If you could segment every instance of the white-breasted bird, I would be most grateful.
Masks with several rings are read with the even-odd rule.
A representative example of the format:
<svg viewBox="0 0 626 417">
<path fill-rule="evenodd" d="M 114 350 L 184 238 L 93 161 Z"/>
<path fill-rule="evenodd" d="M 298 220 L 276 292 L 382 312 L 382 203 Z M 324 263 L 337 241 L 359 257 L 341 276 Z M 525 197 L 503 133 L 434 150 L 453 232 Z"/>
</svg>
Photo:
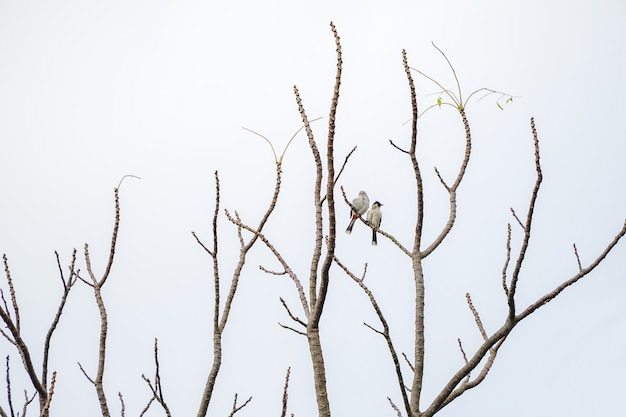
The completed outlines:
<svg viewBox="0 0 626 417">
<path fill-rule="evenodd" d="M 380 226 L 382 218 L 382 214 L 379 208 L 384 205 L 376 200 L 367 214 L 367 221 L 372 229 L 372 245 L 375 246 L 377 245 L 377 231 Z"/>
<path fill-rule="evenodd" d="M 361 216 L 366 213 L 369 207 L 370 203 L 368 195 L 365 191 L 360 191 L 357 197 L 352 200 L 352 204 L 357 211 L 358 212 L 351 211 L 351 219 L 346 231 L 347 235 L 351 233 L 354 225 L 359 216 Z"/>
</svg>

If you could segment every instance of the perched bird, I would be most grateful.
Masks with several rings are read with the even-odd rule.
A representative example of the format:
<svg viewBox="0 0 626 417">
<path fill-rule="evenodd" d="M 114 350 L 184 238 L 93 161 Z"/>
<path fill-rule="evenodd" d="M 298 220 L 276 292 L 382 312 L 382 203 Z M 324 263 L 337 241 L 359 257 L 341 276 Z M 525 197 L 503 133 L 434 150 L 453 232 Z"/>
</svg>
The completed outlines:
<svg viewBox="0 0 626 417">
<path fill-rule="evenodd" d="M 384 205 L 376 200 L 372 205 L 372 207 L 367 214 L 367 221 L 372 229 L 372 245 L 375 246 L 377 245 L 377 231 L 380 226 L 382 218 L 382 214 L 379 208 Z"/>
<path fill-rule="evenodd" d="M 358 196 L 352 200 L 352 204 L 357 211 L 358 212 L 351 211 L 351 219 L 346 231 L 347 235 L 351 233 L 354 225 L 359 216 L 361 216 L 366 213 L 368 209 L 370 204 L 368 194 L 364 191 L 360 191 Z"/>
</svg>

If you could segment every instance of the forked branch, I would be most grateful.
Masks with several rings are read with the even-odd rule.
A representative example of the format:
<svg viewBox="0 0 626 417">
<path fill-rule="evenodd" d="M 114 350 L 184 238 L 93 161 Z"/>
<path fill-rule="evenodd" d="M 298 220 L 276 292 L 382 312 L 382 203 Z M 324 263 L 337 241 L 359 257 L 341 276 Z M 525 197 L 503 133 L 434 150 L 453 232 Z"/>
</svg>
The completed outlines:
<svg viewBox="0 0 626 417">
<path fill-rule="evenodd" d="M 152 394 L 152 397 L 149 401 L 147 405 L 144 409 L 146 411 L 154 401 L 158 402 L 162 407 L 167 416 L 172 417 L 168 406 L 164 398 L 163 393 L 161 382 L 160 371 L 160 366 L 158 356 L 158 341 L 155 337 L 154 346 L 154 354 L 155 370 L 154 383 L 148 378 L 144 375 L 142 375 L 143 380 L 146 382 Z"/>
<path fill-rule="evenodd" d="M 241 224 L 237 226 L 237 234 L 240 244 L 239 259 L 232 274 L 231 281 L 223 306 L 221 304 L 221 295 L 218 250 L 218 218 L 220 210 L 220 185 L 218 172 L 215 171 L 215 206 L 212 219 L 212 236 L 213 244 L 211 248 L 204 244 L 194 231 L 192 234 L 197 243 L 211 256 L 213 265 L 214 302 L 213 321 L 213 361 L 205 385 L 198 410 L 197 417 L 206 417 L 222 361 L 222 335 L 226 327 L 241 275 L 246 262 L 248 253 L 260 237 L 255 233 L 246 241 L 243 236 Z M 272 148 L 276 163 L 276 175 L 274 192 L 267 208 L 260 220 L 256 230 L 262 231 L 277 203 L 281 187 L 282 173 L 281 165 L 287 146 L 281 157 L 277 157 L 271 142 L 257 132 L 252 132 L 267 140 Z M 232 222 L 229 212 L 225 211 L 227 218 Z M 290 143 L 298 132 L 297 131 L 289 142 Z M 236 213 L 237 221 L 241 220 Z"/>
<path fill-rule="evenodd" d="M 100 315 L 100 330 L 98 356 L 98 364 L 95 378 L 90 378 L 79 362 L 80 369 L 90 382 L 94 385 L 103 417 L 110 417 L 109 409 L 106 394 L 104 390 L 103 382 L 105 369 L 106 349 L 106 343 L 108 331 L 108 317 L 102 294 L 102 289 L 110 274 L 114 262 L 117 242 L 120 224 L 120 213 L 119 190 L 125 178 L 130 177 L 139 179 L 140 178 L 132 175 L 125 175 L 120 181 L 118 187 L 114 189 L 115 214 L 112 237 L 110 243 L 108 260 L 101 278 L 97 278 L 92 266 L 88 243 L 84 244 L 84 254 L 87 270 L 92 282 L 82 281 L 87 283 L 93 288 L 94 296 Z"/>
<path fill-rule="evenodd" d="M 572 285 L 595 269 L 616 245 L 626 233 L 626 220 L 619 232 L 594 261 L 584 268 L 579 264 L 579 272 L 571 278 L 557 286 L 554 290 L 546 294 L 530 305 L 519 314 L 515 314 L 515 292 L 525 255 L 529 245 L 531 228 L 537 196 L 542 180 L 542 176 L 539 155 L 539 144 L 533 120 L 531 118 L 531 125 L 535 148 L 535 169 L 538 176 L 531 194 L 526 221 L 523 226 L 524 235 L 514 269 L 511 281 L 508 285 L 506 279 L 506 269 L 510 256 L 510 224 L 507 228 L 507 253 L 502 281 L 509 309 L 503 325 L 488 338 L 479 317 L 469 298 L 468 303 L 483 337 L 484 341 L 476 350 L 474 354 L 469 360 L 465 357 L 465 363 L 446 385 L 436 397 L 428 408 L 421 414 L 425 417 L 432 416 L 467 390 L 480 384 L 485 378 L 495 360 L 497 352 L 517 324 L 541 307 L 556 298 L 565 288 Z M 469 376 L 471 372 L 479 367 L 483 363 L 481 370 L 476 378 L 470 381 Z"/>
</svg>

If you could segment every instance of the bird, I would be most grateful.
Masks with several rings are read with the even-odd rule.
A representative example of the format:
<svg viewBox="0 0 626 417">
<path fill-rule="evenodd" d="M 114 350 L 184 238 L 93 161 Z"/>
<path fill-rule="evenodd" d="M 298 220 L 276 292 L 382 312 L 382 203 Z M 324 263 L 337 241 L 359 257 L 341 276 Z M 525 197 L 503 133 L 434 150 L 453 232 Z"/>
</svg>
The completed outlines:
<svg viewBox="0 0 626 417">
<path fill-rule="evenodd" d="M 370 203 L 368 195 L 365 191 L 360 191 L 357 197 L 352 200 L 352 205 L 357 211 L 355 212 L 351 209 L 351 219 L 346 231 L 347 234 L 350 234 L 357 219 L 361 216 L 366 213 L 369 208 Z"/>
<path fill-rule="evenodd" d="M 375 246 L 377 245 L 377 231 L 380 226 L 382 218 L 382 214 L 379 208 L 384 205 L 376 200 L 367 214 L 367 221 L 372 229 L 372 245 Z"/>
</svg>

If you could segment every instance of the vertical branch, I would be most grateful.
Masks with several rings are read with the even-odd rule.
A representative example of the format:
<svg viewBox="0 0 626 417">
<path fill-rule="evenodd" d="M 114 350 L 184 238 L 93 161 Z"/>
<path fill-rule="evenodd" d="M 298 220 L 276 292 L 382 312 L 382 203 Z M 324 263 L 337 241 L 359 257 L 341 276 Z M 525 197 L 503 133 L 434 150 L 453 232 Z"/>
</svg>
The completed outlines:
<svg viewBox="0 0 626 417">
<path fill-rule="evenodd" d="M 321 269 L 321 280 L 318 300 L 314 307 L 312 318 L 310 324 L 314 327 L 318 327 L 327 293 L 329 281 L 329 271 L 332 264 L 336 242 L 336 224 L 334 192 L 335 184 L 334 149 L 334 143 L 336 112 L 339 99 L 342 69 L 342 56 L 340 38 L 332 21 L 330 24 L 335 40 L 337 57 L 337 68 L 333 95 L 330 108 L 327 144 L 327 191 L 326 189 L 328 216 L 328 226 L 327 253 Z"/>
<path fill-rule="evenodd" d="M 417 219 L 415 229 L 415 236 L 413 253 L 419 253 L 420 249 L 423 224 L 423 210 L 424 204 L 423 187 L 423 183 L 420 169 L 416 154 L 417 144 L 417 136 L 418 132 L 417 128 L 418 110 L 415 85 L 411 74 L 406 51 L 402 51 L 404 69 L 408 80 L 410 92 L 412 114 L 411 125 L 411 134 L 410 147 L 408 153 L 410 157 L 415 176 L 417 191 Z"/>
<path fill-rule="evenodd" d="M 4 307 L 0 307 L 0 317 L 8 329 L 12 339 L 3 331 L 2 333 L 16 348 L 22 360 L 23 365 L 41 401 L 45 401 L 47 394 L 45 387 L 41 382 L 34 368 L 31 355 L 28 347 L 22 337 L 18 323 L 19 317 L 19 309 L 10 273 L 7 256 L 3 255 L 4 264 L 7 281 L 11 295 L 14 319 L 11 316 L 8 306 L 4 302 Z M 8 356 L 7 358 L 7 368 L 8 366 Z"/>
<path fill-rule="evenodd" d="M 413 251 L 411 256 L 415 287 L 415 325 L 414 358 L 414 371 L 411 392 L 410 408 L 415 413 L 419 413 L 419 405 L 422 388 L 425 350 L 424 315 L 425 295 L 424 279 L 422 265 L 421 242 L 424 217 L 423 212 L 424 205 L 423 184 L 419 165 L 416 154 L 417 140 L 417 125 L 418 111 L 415 85 L 411 74 L 406 51 L 403 49 L 403 63 L 410 90 L 412 112 L 411 131 L 411 142 L 408 154 L 409 154 L 414 172 L 417 190 L 417 217 L 415 229 Z"/>
<path fill-rule="evenodd" d="M 231 307 L 238 284 L 239 279 L 246 260 L 247 255 L 249 251 L 256 242 L 259 235 L 253 234 L 248 243 L 241 247 L 239 261 L 234 271 L 230 289 L 226 299 L 219 327 L 222 333 L 226 325 Z M 274 193 L 267 209 L 260 221 L 257 229 L 260 233 L 274 210 L 277 203 L 279 194 L 281 189 L 282 175 L 281 163 L 276 163 L 276 175 Z"/>
<path fill-rule="evenodd" d="M 464 110 L 462 107 L 458 109 L 464 126 L 466 140 L 464 157 L 455 181 L 451 187 L 447 186 L 439 174 L 439 172 L 435 169 L 440 180 L 448 192 L 450 205 L 449 216 L 448 221 L 439 235 L 429 247 L 422 252 L 422 258 L 424 258 L 434 251 L 444 240 L 451 230 L 456 220 L 457 209 L 456 198 L 456 192 L 464 176 L 468 166 L 471 154 L 471 135 L 470 126 Z"/>
<path fill-rule="evenodd" d="M 213 329 L 213 363 L 206 382 L 198 414 L 198 416 L 202 416 L 206 415 L 218 373 L 221 366 L 222 355 L 221 344 L 220 317 L 220 281 L 218 257 L 218 218 L 220 206 L 220 184 L 218 171 L 215 171 L 215 206 L 212 223 L 213 249 L 209 249 L 202 243 L 193 231 L 192 234 L 196 240 L 212 258 L 213 266 L 214 296 Z"/>
<path fill-rule="evenodd" d="M 211 255 L 213 264 L 214 290 L 214 312 L 213 323 L 214 329 L 217 329 L 219 325 L 220 309 L 220 287 L 218 253 L 218 219 L 220 204 L 220 187 L 218 171 L 215 171 L 214 175 L 215 177 L 215 208 L 212 223 L 213 245 L 213 251 L 206 251 Z"/>
<path fill-rule="evenodd" d="M 20 318 L 19 307 L 17 301 L 16 294 L 14 288 L 6 255 L 3 255 L 4 264 L 5 268 L 5 275 L 7 280 L 14 314 L 14 323 L 17 333 L 20 333 L 21 328 L 20 323 Z"/>
<path fill-rule="evenodd" d="M 12 399 L 12 392 L 10 374 L 10 359 L 8 355 L 7 354 L 6 361 L 6 373 L 7 395 L 7 400 L 11 417 L 15 417 L 15 416 Z"/>
<path fill-rule="evenodd" d="M 317 286 L 318 266 L 320 262 L 323 238 L 323 223 L 321 197 L 321 188 L 323 176 L 323 167 L 321 157 L 307 116 L 298 89 L 294 85 L 294 92 L 297 104 L 307 135 L 309 145 L 311 149 L 316 167 L 316 172 L 314 188 L 315 224 L 315 241 L 313 255 L 311 261 L 310 272 L 309 295 L 309 303 L 313 309 L 317 303 Z"/>
<path fill-rule="evenodd" d="M 154 346 L 155 377 L 154 386 L 148 377 L 142 374 L 142 377 L 149 387 L 153 395 L 144 409 L 144 414 L 150 406 L 155 400 L 161 405 L 167 416 L 167 417 L 171 417 L 171 414 L 163 395 L 160 373 L 160 366 L 158 358 L 158 341 L 155 337 Z M 120 395 L 120 399 L 122 399 L 121 394 Z"/>
<path fill-rule="evenodd" d="M 117 188 L 114 189 L 115 215 L 114 223 L 108 259 L 104 272 L 100 279 L 97 279 L 92 267 L 87 243 L 84 247 L 84 253 L 87 270 L 92 282 L 83 281 L 93 288 L 94 294 L 100 317 L 100 330 L 98 354 L 98 364 L 95 378 L 89 378 L 81 366 L 81 369 L 90 382 L 94 385 L 103 417 L 110 417 L 107 400 L 103 385 L 103 379 L 105 370 L 106 348 L 106 342 L 108 330 L 108 318 L 106 309 L 102 295 L 102 288 L 110 274 L 115 257 L 116 246 L 120 223 L 119 189 L 123 181 L 128 176 L 124 176 L 121 180 Z"/>
<path fill-rule="evenodd" d="M 514 270 L 513 271 L 508 294 L 509 316 L 509 320 L 513 320 L 515 316 L 515 296 L 517 284 L 523 261 L 529 244 L 531 228 L 535 205 L 543 177 L 540 162 L 539 144 L 537 132 L 535 127 L 534 118 L 531 118 L 531 127 L 534 145 L 535 165 L 535 169 L 537 174 L 536 181 L 532 192 L 527 215 L 526 222 L 524 226 L 524 235 L 523 240 Z"/>
<path fill-rule="evenodd" d="M 376 313 L 383 328 L 382 332 L 375 330 L 378 334 L 383 336 L 385 340 L 393 362 L 399 389 L 402 397 L 406 412 L 408 417 L 411 417 L 412 414 L 410 401 L 408 397 L 406 388 L 400 365 L 399 357 L 398 356 L 391 337 L 388 323 L 374 296 L 374 295 L 364 282 L 365 275 L 367 271 L 367 263 L 365 265 L 362 277 L 360 279 L 353 273 L 335 256 L 334 261 L 350 278 L 358 284 L 368 297 L 373 308 Z M 396 406 L 394 409 L 400 414 Z M 414 369 L 410 363 L 409 364 L 414 372 Z M 367 325 L 368 327 L 372 328 L 371 326 Z"/>
<path fill-rule="evenodd" d="M 69 270 L 69 276 L 66 282 L 61 266 L 58 253 L 55 251 L 56 258 L 63 287 L 63 293 L 55 316 L 49 328 L 45 338 L 44 344 L 42 366 L 42 383 L 45 387 L 47 384 L 47 379 L 49 355 L 51 341 L 53 334 L 56 329 L 58 324 L 71 289 L 77 279 L 75 266 L 77 251 L 75 248 L 72 254 L 72 258 Z"/>
<path fill-rule="evenodd" d="M 511 257 L 511 225 L 509 222 L 507 225 L 506 254 L 505 261 L 502 271 L 502 285 L 504 292 L 508 299 L 509 292 L 508 288 L 507 279 L 507 272 Z"/>
<path fill-rule="evenodd" d="M 192 234 L 196 240 L 212 258 L 213 262 L 214 294 L 215 303 L 213 317 L 213 361 L 205 385 L 198 410 L 197 417 L 206 417 L 222 361 L 222 335 L 226 327 L 243 268 L 247 259 L 247 254 L 258 239 L 259 234 L 254 233 L 248 242 L 245 242 L 241 233 L 241 226 L 237 227 L 240 244 L 239 260 L 233 272 L 230 286 L 220 315 L 220 277 L 218 265 L 218 234 L 217 225 L 220 203 L 220 186 L 218 173 L 215 171 L 216 197 L 216 203 L 212 222 L 213 250 L 208 249 L 200 240 L 193 231 Z M 281 187 L 282 175 L 281 163 L 276 160 L 276 176 L 274 192 L 268 207 L 261 219 L 257 228 L 260 233 L 267 222 L 277 203 Z"/>
<path fill-rule="evenodd" d="M 291 368 L 289 367 L 286 374 L 285 379 L 285 385 L 284 383 L 282 402 L 281 417 L 286 417 L 288 401 L 288 392 L 290 373 Z"/>
<path fill-rule="evenodd" d="M 51 404 L 52 398 L 54 394 L 54 390 L 56 381 L 56 370 L 52 375 L 50 386 L 47 398 L 43 405 L 41 409 L 40 416 L 41 417 L 46 417 L 48 416 L 48 412 Z M 24 416 L 25 414 L 25 409 L 23 414 Z"/>
</svg>

